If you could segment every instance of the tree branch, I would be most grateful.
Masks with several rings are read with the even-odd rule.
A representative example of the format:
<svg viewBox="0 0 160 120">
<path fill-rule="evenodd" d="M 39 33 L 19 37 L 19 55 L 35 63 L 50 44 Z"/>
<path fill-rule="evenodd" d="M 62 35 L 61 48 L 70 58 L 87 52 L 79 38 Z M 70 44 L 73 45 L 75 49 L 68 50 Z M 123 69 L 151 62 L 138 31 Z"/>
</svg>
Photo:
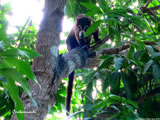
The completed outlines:
<svg viewBox="0 0 160 120">
<path fill-rule="evenodd" d="M 109 40 L 110 37 L 108 35 L 104 37 L 104 39 L 98 42 L 93 46 L 90 48 L 89 47 L 89 51 L 94 51 L 95 50 L 103 44 L 108 40 Z"/>
<path fill-rule="evenodd" d="M 147 8 L 148 6 L 152 1 L 153 0 L 148 0 L 144 7 Z"/>
<path fill-rule="evenodd" d="M 147 8 L 153 11 L 159 9 L 160 7 L 160 5 L 156 5 L 158 6 Z"/>
<path fill-rule="evenodd" d="M 148 8 L 145 6 L 140 8 L 143 13 L 147 13 L 153 16 L 156 16 L 156 13 L 154 11 L 160 8 L 160 5 L 156 5 L 158 6 Z M 149 1 L 150 1 L 151 0 L 149 0 Z M 147 4 L 147 6 L 148 6 L 148 5 Z"/>
<path fill-rule="evenodd" d="M 130 44 L 126 44 L 118 48 L 106 48 L 97 52 L 98 57 L 100 55 L 107 55 L 118 54 L 123 51 L 128 49 L 130 46 Z M 152 41 L 145 41 L 143 42 L 147 45 L 155 45 L 156 43 Z"/>
<path fill-rule="evenodd" d="M 99 64 L 100 63 L 99 56 L 104 55 L 120 54 L 122 53 L 123 55 L 124 53 L 123 54 L 124 50 L 126 54 L 127 49 L 131 46 L 130 45 L 128 42 L 128 44 L 124 44 L 124 45 L 118 48 L 119 47 L 113 48 L 105 48 L 101 50 L 97 51 L 96 52 L 95 56 L 93 57 L 89 57 L 87 61 L 88 61 L 88 64 L 85 65 L 85 68 L 90 68 L 97 67 Z M 107 36 L 101 41 L 103 42 L 98 42 L 95 46 L 90 48 L 89 50 L 89 54 L 94 53 L 95 49 L 97 48 L 106 42 L 109 38 L 109 36 Z M 153 41 L 144 41 L 144 44 L 147 45 L 155 45 L 157 44 Z"/>
</svg>

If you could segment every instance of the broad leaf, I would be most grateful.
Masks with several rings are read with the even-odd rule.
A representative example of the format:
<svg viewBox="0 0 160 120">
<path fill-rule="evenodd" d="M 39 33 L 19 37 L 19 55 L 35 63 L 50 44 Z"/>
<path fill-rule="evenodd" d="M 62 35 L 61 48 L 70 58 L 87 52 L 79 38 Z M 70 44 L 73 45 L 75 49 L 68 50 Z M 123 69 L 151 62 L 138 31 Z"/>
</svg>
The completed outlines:
<svg viewBox="0 0 160 120">
<path fill-rule="evenodd" d="M 30 87 L 27 81 L 23 76 L 22 74 L 18 72 L 14 69 L 10 68 L 3 68 L 5 69 L 0 69 L 0 75 L 4 76 L 8 79 L 6 80 L 10 79 L 15 82 L 15 81 L 19 83 L 20 83 L 21 86 L 24 90 L 29 96 L 32 100 L 32 101 L 36 107 L 37 105 L 35 101 L 32 97 L 31 94 Z"/>
<path fill-rule="evenodd" d="M 94 22 L 87 30 L 85 34 L 86 38 L 87 37 L 90 35 L 94 32 L 95 32 L 98 27 L 102 22 L 102 20 L 97 20 L 99 21 Z"/>
<path fill-rule="evenodd" d="M 110 76 L 110 80 L 111 92 L 113 94 L 117 94 L 115 95 L 119 94 L 120 80 L 120 73 L 118 72 L 112 72 Z"/>
<path fill-rule="evenodd" d="M 13 79 L 11 80 L 16 81 L 21 84 L 22 88 L 24 89 L 27 94 L 31 96 L 30 88 L 28 83 L 26 79 L 22 77 L 24 76 L 18 72 L 14 69 L 10 68 L 3 68 L 5 69 L 0 69 L 0 75 L 4 76 L 8 79 Z"/>
<path fill-rule="evenodd" d="M 27 77 L 31 80 L 32 80 L 38 84 L 38 81 L 37 81 L 35 76 L 32 71 L 32 69 L 28 63 L 18 59 L 9 57 L 10 58 L 4 58 L 2 62 L 7 65 L 9 65 L 7 66 L 11 68 L 15 67 L 16 67 L 16 68 L 19 72 L 24 73 L 22 74 L 27 76 L 25 77 Z"/>
<path fill-rule="evenodd" d="M 152 47 L 152 46 L 145 45 L 147 46 L 145 46 L 147 50 L 147 51 L 151 53 L 152 54 L 155 52 L 153 48 Z"/>
<path fill-rule="evenodd" d="M 1 56 L 14 57 L 19 56 L 23 56 L 24 58 L 24 56 L 31 59 L 35 57 L 39 57 L 40 55 L 40 54 L 32 50 L 23 48 L 18 48 L 20 49 L 16 48 L 12 48 L 10 49 L 9 49 L 2 53 Z"/>
<path fill-rule="evenodd" d="M 145 74 L 153 63 L 153 60 L 149 60 L 146 64 L 144 68 L 143 74 Z"/>
<path fill-rule="evenodd" d="M 160 52 L 154 52 L 152 55 L 152 59 L 157 60 L 155 61 L 159 61 L 160 59 Z"/>
<path fill-rule="evenodd" d="M 153 66 L 153 77 L 155 81 L 156 81 L 160 80 L 160 65 L 155 63 Z"/>
<path fill-rule="evenodd" d="M 132 94 L 131 92 L 132 92 L 130 87 L 129 84 L 129 80 L 127 75 L 123 72 L 121 72 L 122 81 L 127 94 L 127 97 L 130 98 L 131 98 Z"/>
<path fill-rule="evenodd" d="M 146 30 L 151 31 L 148 25 L 142 18 L 135 16 L 129 16 L 129 19 L 130 17 L 132 21 L 135 26 L 136 26 L 143 31 Z"/>
<path fill-rule="evenodd" d="M 80 3 L 81 5 L 87 8 L 92 11 L 97 13 L 101 13 L 101 12 L 100 8 L 96 6 L 96 4 L 89 3 L 81 2 Z"/>
<path fill-rule="evenodd" d="M 11 97 L 14 102 L 15 106 L 15 111 L 12 112 L 21 112 L 22 111 L 23 112 L 24 110 L 24 108 L 21 100 L 19 96 L 19 90 L 17 86 L 16 87 L 15 82 L 10 75 L 9 77 L 8 75 L 7 80 L 8 81 L 7 84 L 3 83 L 4 88 L 8 90 Z M 24 120 L 24 113 L 17 113 L 16 113 L 18 120 Z M 2 71 L 0 69 L 0 75 Z"/>
<path fill-rule="evenodd" d="M 115 70 L 119 70 L 123 64 L 123 60 L 125 60 L 123 58 L 119 58 L 115 57 L 114 60 L 114 64 Z"/>
<path fill-rule="evenodd" d="M 100 65 L 98 68 L 98 70 L 100 70 L 104 68 L 107 68 L 110 64 L 111 66 L 111 64 L 113 61 L 113 56 L 111 55 L 109 55 L 107 56 L 102 57 L 100 58 L 105 59 Z"/>
</svg>

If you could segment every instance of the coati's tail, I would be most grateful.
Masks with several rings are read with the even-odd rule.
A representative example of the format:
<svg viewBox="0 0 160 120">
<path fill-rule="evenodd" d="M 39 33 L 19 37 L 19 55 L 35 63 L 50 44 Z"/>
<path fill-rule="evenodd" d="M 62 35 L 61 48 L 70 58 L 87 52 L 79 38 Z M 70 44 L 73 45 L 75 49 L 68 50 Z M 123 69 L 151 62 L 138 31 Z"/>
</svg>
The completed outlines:
<svg viewBox="0 0 160 120">
<path fill-rule="evenodd" d="M 69 78 L 67 90 L 66 103 L 66 110 L 69 112 L 65 114 L 69 115 L 70 108 L 72 93 L 73 83 L 74 79 L 75 71 L 74 71 L 69 75 L 68 80 Z"/>
</svg>

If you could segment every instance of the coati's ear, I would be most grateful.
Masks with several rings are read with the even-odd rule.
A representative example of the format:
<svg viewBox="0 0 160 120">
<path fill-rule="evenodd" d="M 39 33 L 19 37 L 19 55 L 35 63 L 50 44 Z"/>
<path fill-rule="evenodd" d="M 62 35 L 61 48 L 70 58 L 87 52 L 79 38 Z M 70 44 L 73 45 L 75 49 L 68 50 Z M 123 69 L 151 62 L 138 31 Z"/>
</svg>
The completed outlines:
<svg viewBox="0 0 160 120">
<path fill-rule="evenodd" d="M 79 19 L 82 18 L 80 15 L 76 17 L 76 23 L 78 23 Z"/>
<path fill-rule="evenodd" d="M 77 21 L 82 17 L 78 16 L 76 17 L 76 21 Z"/>
<path fill-rule="evenodd" d="M 76 18 L 76 20 L 79 20 L 80 18 L 87 17 L 83 14 L 79 14 Z"/>
</svg>

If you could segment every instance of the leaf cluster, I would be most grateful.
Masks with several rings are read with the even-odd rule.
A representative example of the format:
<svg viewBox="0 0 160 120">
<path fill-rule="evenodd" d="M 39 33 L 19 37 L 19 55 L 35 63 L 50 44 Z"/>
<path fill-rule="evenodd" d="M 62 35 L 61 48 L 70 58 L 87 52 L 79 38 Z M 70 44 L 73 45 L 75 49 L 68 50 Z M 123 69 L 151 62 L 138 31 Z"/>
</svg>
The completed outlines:
<svg viewBox="0 0 160 120">
<path fill-rule="evenodd" d="M 32 71 L 31 64 L 33 58 L 41 55 L 32 50 L 34 45 L 32 40 L 35 36 L 31 33 L 35 33 L 36 31 L 32 29 L 33 32 L 31 32 L 31 27 L 26 27 L 26 25 L 22 27 L 17 27 L 18 29 L 22 28 L 21 30 L 14 34 L 7 34 L 8 24 L 8 22 L 5 16 L 10 12 L 10 6 L 11 5 L 7 4 L 6 5 L 0 6 L 0 89 L 1 87 L 0 94 L 0 116 L 5 117 L 3 118 L 8 119 L 11 117 L 12 113 L 16 112 L 16 113 L 18 120 L 23 120 L 24 118 L 24 114 L 17 112 L 22 112 L 25 110 L 24 109 L 21 98 L 22 92 L 25 91 L 32 100 L 35 105 L 37 105 L 35 101 L 32 97 L 28 80 L 32 80 L 38 84 L 38 83 L 35 76 Z M 27 33 L 29 29 L 30 33 Z M 25 24 L 28 24 L 28 20 L 27 23 Z"/>
<path fill-rule="evenodd" d="M 91 34 L 99 27 L 100 31 L 100 38 L 103 39 L 106 35 L 110 36 L 110 40 L 105 43 L 100 49 L 107 48 L 119 47 L 127 43 L 131 44 L 126 54 L 116 55 L 104 55 L 100 57 L 101 61 L 100 65 L 93 69 L 89 69 L 77 70 L 76 80 L 75 84 L 74 93 L 72 99 L 72 107 L 73 119 L 80 118 L 78 119 L 91 120 L 126 119 L 153 118 L 160 117 L 159 108 L 157 107 L 160 103 L 159 93 L 160 91 L 160 56 L 159 41 L 160 37 L 159 20 L 160 18 L 159 13 L 159 9 L 153 10 L 154 14 L 147 12 L 147 10 L 159 5 L 158 0 L 150 1 L 148 6 L 145 5 L 149 1 L 121 0 L 112 1 L 108 0 L 92 0 L 94 1 L 86 0 L 87 1 L 81 0 L 67 0 L 66 12 L 67 16 L 71 17 L 76 16 L 80 13 L 83 13 L 93 18 L 95 22 L 90 26 L 86 33 L 86 37 Z M 152 41 L 156 43 L 156 45 L 145 45 L 143 41 Z M 146 11 L 142 11 L 143 5 Z M 64 104 L 64 102 L 60 102 L 60 104 Z M 150 111 L 155 111 L 154 113 Z"/>
</svg>

